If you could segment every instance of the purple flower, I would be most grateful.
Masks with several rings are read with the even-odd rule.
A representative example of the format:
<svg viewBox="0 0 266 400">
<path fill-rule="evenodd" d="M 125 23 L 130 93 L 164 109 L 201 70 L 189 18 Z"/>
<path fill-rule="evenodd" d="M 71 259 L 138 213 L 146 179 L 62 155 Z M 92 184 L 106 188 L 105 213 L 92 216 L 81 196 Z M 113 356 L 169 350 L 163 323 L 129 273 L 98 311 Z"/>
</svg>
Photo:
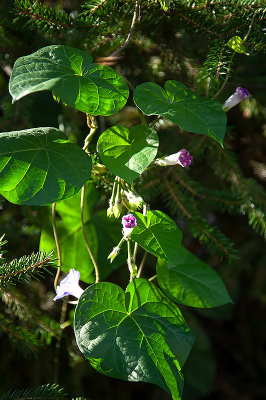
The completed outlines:
<svg viewBox="0 0 266 400">
<path fill-rule="evenodd" d="M 53 300 L 55 301 L 65 296 L 70 295 L 74 296 L 78 299 L 80 297 L 84 290 L 79 286 L 80 272 L 73 269 L 70 269 L 70 270 L 67 276 L 61 281 L 59 286 L 57 286 L 56 291 L 56 295 Z"/>
<path fill-rule="evenodd" d="M 225 102 L 223 106 L 223 110 L 226 111 L 230 110 L 233 107 L 249 96 L 249 92 L 247 89 L 239 87 L 237 87 L 235 91 Z"/>
<path fill-rule="evenodd" d="M 136 218 L 131 214 L 129 214 L 122 217 L 122 222 L 123 228 L 135 228 L 137 225 Z"/>
<path fill-rule="evenodd" d="M 131 233 L 133 229 L 137 226 L 136 218 L 131 214 L 129 214 L 122 217 L 123 233 L 125 238 L 127 239 Z"/>
<path fill-rule="evenodd" d="M 185 149 L 181 149 L 180 151 L 174 154 L 172 154 L 161 159 L 158 159 L 154 162 L 157 164 L 161 166 L 176 165 L 178 164 L 182 166 L 183 167 L 188 167 L 191 163 L 193 158 L 189 152 Z"/>
</svg>

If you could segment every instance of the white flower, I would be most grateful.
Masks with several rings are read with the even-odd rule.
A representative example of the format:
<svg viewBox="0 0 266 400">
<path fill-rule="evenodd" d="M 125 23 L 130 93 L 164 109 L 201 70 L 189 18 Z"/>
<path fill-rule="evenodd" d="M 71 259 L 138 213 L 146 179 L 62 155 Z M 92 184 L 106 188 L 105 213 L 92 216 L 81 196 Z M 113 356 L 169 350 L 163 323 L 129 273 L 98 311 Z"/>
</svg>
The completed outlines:
<svg viewBox="0 0 266 400">
<path fill-rule="evenodd" d="M 70 269 L 70 270 L 67 276 L 61 281 L 59 286 L 57 286 L 56 291 L 56 295 L 53 300 L 55 301 L 65 296 L 70 295 L 75 296 L 73 297 L 79 298 L 83 292 L 84 290 L 79 286 L 80 272 L 73 269 Z"/>
<path fill-rule="evenodd" d="M 155 162 L 157 165 L 161 166 L 176 165 L 178 164 L 182 166 L 183 167 L 188 167 L 191 163 L 193 158 L 189 152 L 185 149 L 181 149 L 180 151 L 174 154 L 164 157 L 160 159 L 156 159 Z"/>
<path fill-rule="evenodd" d="M 223 110 L 226 111 L 230 110 L 233 107 L 249 96 L 249 91 L 246 89 L 241 87 L 237 87 L 235 92 L 226 100 L 223 106 Z"/>
</svg>

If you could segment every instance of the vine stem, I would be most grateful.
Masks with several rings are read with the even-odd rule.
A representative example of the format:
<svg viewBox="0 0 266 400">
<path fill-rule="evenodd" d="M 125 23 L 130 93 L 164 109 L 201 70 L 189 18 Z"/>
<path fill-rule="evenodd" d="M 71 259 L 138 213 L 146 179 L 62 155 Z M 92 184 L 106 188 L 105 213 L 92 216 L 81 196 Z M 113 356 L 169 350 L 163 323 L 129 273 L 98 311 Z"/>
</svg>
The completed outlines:
<svg viewBox="0 0 266 400">
<path fill-rule="evenodd" d="M 256 14 L 258 10 L 255 10 L 255 11 L 252 18 L 251 22 L 249 26 L 248 31 L 243 40 L 242 39 L 242 43 L 246 42 L 247 39 L 250 34 L 252 27 L 254 23 Z M 219 95 L 223 90 L 227 83 L 229 77 L 228 72 L 226 76 L 226 77 L 221 87 L 220 88 L 212 98 L 212 100 L 218 97 Z M 236 53 L 236 51 L 234 51 L 230 59 L 229 64 L 231 66 L 233 59 Z"/>
<path fill-rule="evenodd" d="M 139 278 L 141 276 L 142 270 L 144 266 L 148 253 L 146 250 L 141 261 L 138 271 L 137 278 Z"/>
<path fill-rule="evenodd" d="M 62 337 L 62 335 L 60 335 L 57 339 L 55 347 L 54 366 L 54 382 L 58 382 L 59 361 L 59 353 L 61 345 Z M 60 317 L 60 325 L 62 332 L 67 325 L 65 322 L 67 309 L 67 302 L 62 302 L 61 312 Z"/>
<path fill-rule="evenodd" d="M 83 235 L 86 245 L 87 249 L 93 264 L 95 272 L 95 283 L 98 283 L 100 278 L 99 269 L 99 268 L 96 261 L 94 257 L 90 246 L 88 241 L 86 232 L 85 228 L 84 219 L 84 209 L 85 189 L 85 184 L 82 188 L 81 193 L 81 223 L 82 227 Z"/>
<path fill-rule="evenodd" d="M 56 203 L 53 203 L 52 210 L 52 218 L 53 232 L 57 250 L 58 257 L 58 261 L 59 267 L 58 267 L 54 281 L 54 289 L 56 290 L 59 277 L 61 270 L 62 259 L 60 246 L 57 232 L 56 223 Z"/>
<path fill-rule="evenodd" d="M 95 117 L 93 117 L 88 114 L 86 114 L 87 118 L 87 124 L 90 129 L 90 131 L 86 138 L 85 139 L 83 149 L 84 151 L 88 152 L 88 148 L 96 131 L 98 127 Z"/>
<path fill-rule="evenodd" d="M 152 281 L 157 278 L 157 274 L 148 279 L 148 281 Z"/>
<path fill-rule="evenodd" d="M 117 49 L 109 55 L 109 57 L 113 57 L 118 55 L 129 43 L 132 38 L 134 32 L 135 26 L 136 21 L 138 13 L 140 6 L 140 0 L 138 0 L 137 2 L 136 0 L 135 8 L 131 24 L 130 30 L 126 39 L 124 43 Z"/>
<path fill-rule="evenodd" d="M 130 283 L 133 279 L 133 274 L 132 263 L 133 259 L 130 240 L 129 238 L 127 241 L 128 258 L 128 266 L 130 273 Z"/>
</svg>

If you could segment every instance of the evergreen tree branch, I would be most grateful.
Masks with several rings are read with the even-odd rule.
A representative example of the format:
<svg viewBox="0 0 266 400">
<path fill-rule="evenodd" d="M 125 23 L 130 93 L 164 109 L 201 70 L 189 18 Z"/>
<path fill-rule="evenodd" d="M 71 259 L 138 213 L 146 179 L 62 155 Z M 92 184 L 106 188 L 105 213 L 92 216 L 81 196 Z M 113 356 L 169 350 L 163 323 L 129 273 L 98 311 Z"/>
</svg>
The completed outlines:
<svg viewBox="0 0 266 400">
<path fill-rule="evenodd" d="M 55 266 L 55 259 L 51 253 L 49 254 L 42 251 L 37 253 L 33 253 L 29 256 L 24 256 L 19 259 L 13 259 L 10 263 L 6 263 L 0 266 L 0 287 L 4 287 L 8 283 L 13 283 L 17 282 L 30 283 L 30 277 L 35 277 L 35 279 L 42 276 L 42 271 L 48 271 L 46 267 L 49 266 Z"/>
<path fill-rule="evenodd" d="M 58 384 L 48 384 L 40 386 L 35 389 L 25 389 L 11 390 L 1 396 L 0 400 L 48 400 L 59 400 L 66 399 L 66 394 L 64 393 L 64 389 L 60 388 Z"/>
<path fill-rule="evenodd" d="M 188 210 L 188 205 L 189 203 L 187 198 L 182 201 L 180 200 L 181 194 L 179 191 L 179 197 L 177 194 L 177 189 L 167 180 L 165 180 L 165 186 L 167 189 L 161 194 L 167 202 L 167 205 L 174 209 L 182 214 L 187 217 L 188 221 L 188 226 L 190 229 L 192 234 L 199 239 L 201 243 L 205 243 L 209 249 L 213 252 L 217 251 L 221 258 L 226 257 L 230 261 L 235 261 L 238 257 L 232 244 L 228 240 L 218 229 L 214 227 L 209 225 L 198 213 L 195 207 L 195 202 Z M 192 208 L 194 212 L 191 211 Z M 168 197 L 170 194 L 170 198 Z M 177 207 L 176 209 L 175 204 Z"/>
</svg>

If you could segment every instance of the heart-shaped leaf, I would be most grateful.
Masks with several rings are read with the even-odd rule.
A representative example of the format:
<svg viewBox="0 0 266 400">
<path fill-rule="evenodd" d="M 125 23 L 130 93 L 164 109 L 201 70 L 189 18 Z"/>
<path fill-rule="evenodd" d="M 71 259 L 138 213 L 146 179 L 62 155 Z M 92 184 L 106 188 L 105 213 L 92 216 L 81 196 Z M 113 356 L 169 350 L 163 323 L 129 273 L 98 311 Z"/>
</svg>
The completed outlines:
<svg viewBox="0 0 266 400">
<path fill-rule="evenodd" d="M 94 284 L 85 290 L 79 300 L 75 313 L 74 325 L 77 344 L 85 356 L 96 370 L 108 376 L 129 381 L 138 381 L 154 383 L 170 393 L 174 400 L 180 400 L 183 384 L 183 378 L 179 368 L 184 364 L 193 344 L 193 336 L 186 324 L 178 307 L 161 292 L 156 286 L 144 279 L 139 278 L 132 281 L 128 286 L 125 293 L 119 286 L 106 282 Z"/>
<path fill-rule="evenodd" d="M 0 133 L 0 193 L 9 201 L 16 204 L 41 205 L 49 204 L 72 196 L 79 191 L 86 181 L 90 178 L 91 168 L 91 161 L 88 155 L 76 144 L 69 142 L 65 134 L 57 129 L 53 128 L 36 128 L 27 130 L 4 133 Z"/>
<path fill-rule="evenodd" d="M 159 140 L 156 131 L 144 125 L 137 125 L 130 129 L 122 126 L 114 126 L 103 132 L 98 141 L 98 152 L 102 161 L 110 171 L 119 176 L 128 182 L 131 183 L 149 166 L 156 156 L 159 143 Z"/>
<path fill-rule="evenodd" d="M 140 246 L 150 253 L 166 260 L 175 260 L 178 255 L 182 238 L 182 234 L 174 221 L 168 216 L 162 212 L 157 210 L 153 210 L 148 212 L 146 217 L 137 212 L 133 213 L 137 220 L 137 225 L 131 233 L 131 238 L 141 245 Z"/>
<path fill-rule="evenodd" d="M 45 90 L 50 90 L 67 104 L 79 110 L 92 115 L 110 115 L 120 110 L 125 104 L 129 95 L 129 91 L 126 82 L 116 71 L 109 67 L 92 63 L 92 57 L 85 52 L 71 47 L 60 45 L 53 45 L 45 47 L 30 55 L 19 58 L 15 63 L 10 80 L 9 89 L 14 101 L 18 100 L 28 94 Z"/>
<path fill-rule="evenodd" d="M 158 260 L 157 265 L 157 271 L 158 283 L 167 296 L 180 303 L 190 306 L 202 308 L 208 308 L 220 306 L 224 304 L 232 302 L 230 297 L 223 282 L 216 272 L 210 267 L 184 248 L 185 247 L 180 246 L 177 259 L 174 263 L 169 263 L 163 260 Z"/>
<path fill-rule="evenodd" d="M 193 92 L 180 82 L 173 80 L 165 82 L 165 90 L 155 83 L 146 82 L 136 87 L 134 91 L 134 100 L 137 106 L 147 115 L 161 115 L 183 129 L 195 133 L 207 135 L 211 137 L 223 145 L 223 141 L 226 129 L 226 114 L 218 102 L 199 97 Z"/>
</svg>

